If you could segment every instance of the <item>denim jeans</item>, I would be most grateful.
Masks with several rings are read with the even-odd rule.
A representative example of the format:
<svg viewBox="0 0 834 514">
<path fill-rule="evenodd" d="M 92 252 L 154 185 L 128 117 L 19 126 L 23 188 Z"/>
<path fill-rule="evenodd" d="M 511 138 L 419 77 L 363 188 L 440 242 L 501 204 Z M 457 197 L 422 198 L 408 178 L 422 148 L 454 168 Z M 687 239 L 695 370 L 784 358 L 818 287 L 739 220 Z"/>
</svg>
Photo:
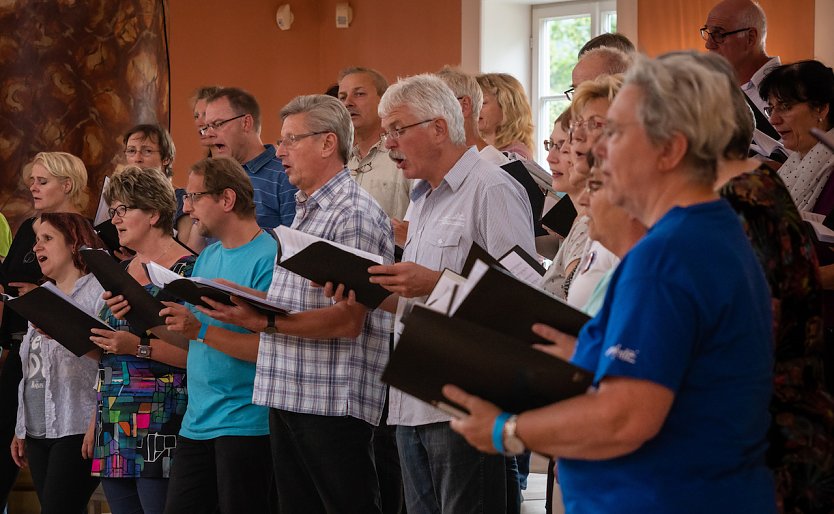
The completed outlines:
<svg viewBox="0 0 834 514">
<path fill-rule="evenodd" d="M 167 495 L 169 479 L 165 478 L 102 478 L 101 482 L 111 514 L 163 514 Z"/>
<path fill-rule="evenodd" d="M 300 513 L 381 514 L 380 492 L 374 462 L 372 444 L 373 426 L 364 421 L 348 416 L 323 416 L 290 412 L 276 409 L 270 409 L 270 435 L 280 513 Z"/>
<path fill-rule="evenodd" d="M 461 436 L 451 430 L 447 422 L 412 427 L 397 426 L 397 440 L 402 466 L 407 512 L 411 514 L 502 514 L 506 513 L 507 499 L 506 483 L 507 479 L 506 461 L 504 456 L 483 454 L 469 445 Z"/>
</svg>

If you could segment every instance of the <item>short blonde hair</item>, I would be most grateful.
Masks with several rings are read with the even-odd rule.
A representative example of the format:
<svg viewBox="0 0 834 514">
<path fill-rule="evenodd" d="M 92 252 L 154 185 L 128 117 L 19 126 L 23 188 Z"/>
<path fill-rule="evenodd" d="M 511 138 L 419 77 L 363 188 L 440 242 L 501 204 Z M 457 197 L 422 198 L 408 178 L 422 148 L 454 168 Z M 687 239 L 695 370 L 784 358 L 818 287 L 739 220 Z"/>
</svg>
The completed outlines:
<svg viewBox="0 0 834 514">
<path fill-rule="evenodd" d="M 711 185 L 715 182 L 718 158 L 723 153 L 736 129 L 735 111 L 732 103 L 731 88 L 736 87 L 726 75 L 699 64 L 692 52 L 675 52 L 652 59 L 640 56 L 625 77 L 625 84 L 637 87 L 642 93 L 636 109 L 636 117 L 650 139 L 656 144 L 661 144 L 669 140 L 674 133 L 681 133 L 687 139 L 687 150 L 683 158 L 693 169 L 693 179 L 700 184 Z"/>
<path fill-rule="evenodd" d="M 80 158 L 65 152 L 39 152 L 32 161 L 32 165 L 40 164 L 53 176 L 61 180 L 68 180 L 72 186 L 67 194 L 71 203 L 81 212 L 86 208 L 88 201 L 88 195 L 87 184 L 88 176 L 86 168 Z M 28 170 L 28 175 L 31 176 L 31 166 Z M 27 173 L 26 168 L 23 173 Z"/>
<path fill-rule="evenodd" d="M 476 79 L 483 90 L 495 96 L 503 115 L 503 120 L 496 129 L 494 146 L 499 149 L 510 145 L 515 141 L 520 141 L 529 148 L 533 149 L 533 136 L 534 128 L 531 108 L 526 94 L 520 82 L 511 75 L 503 73 L 489 73 L 476 76 Z"/>
<path fill-rule="evenodd" d="M 173 235 L 173 220 L 177 206 L 174 189 L 169 180 L 162 171 L 156 168 L 141 168 L 137 166 L 127 166 L 112 175 L 107 188 L 104 192 L 104 198 L 108 205 L 115 201 L 120 201 L 129 207 L 140 209 L 144 211 L 154 211 L 158 213 L 159 218 L 153 226 L 160 229 L 167 235 Z"/>
<path fill-rule="evenodd" d="M 577 118 L 579 114 L 589 102 L 599 99 L 605 99 L 611 102 L 622 87 L 624 75 L 620 74 L 615 75 L 602 75 L 593 80 L 584 82 L 576 87 L 573 99 L 570 106 L 571 114 L 571 118 Z"/>
</svg>

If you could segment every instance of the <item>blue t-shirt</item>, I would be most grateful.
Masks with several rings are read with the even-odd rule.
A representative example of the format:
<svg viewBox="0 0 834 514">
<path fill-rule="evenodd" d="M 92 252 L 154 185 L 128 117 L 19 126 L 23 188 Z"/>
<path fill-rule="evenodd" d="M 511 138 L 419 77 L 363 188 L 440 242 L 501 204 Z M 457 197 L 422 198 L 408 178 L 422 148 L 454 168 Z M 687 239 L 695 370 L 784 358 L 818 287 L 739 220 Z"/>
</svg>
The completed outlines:
<svg viewBox="0 0 834 514">
<path fill-rule="evenodd" d="M 277 158 L 275 147 L 271 145 L 264 145 L 265 151 L 243 165 L 251 181 L 254 191 L 254 202 L 256 206 L 256 215 L 259 226 L 266 229 L 274 228 L 280 225 L 291 226 L 295 215 L 295 195 L 297 188 L 290 183 L 281 161 Z"/>
<path fill-rule="evenodd" d="M 187 361 L 188 381 L 188 404 L 180 434 L 191 439 L 202 440 L 225 436 L 261 436 L 269 433 L 267 408 L 252 404 L 255 364 L 232 357 L 193 339 L 190 343 Z M 270 285 L 277 251 L 276 240 L 263 232 L 252 241 L 239 247 L 228 249 L 218 242 L 206 247 L 197 259 L 191 276 L 213 279 L 223 278 L 260 291 L 267 291 Z M 244 328 L 223 323 L 195 311 L 200 322 L 222 327 L 235 332 L 248 333 Z"/>
<path fill-rule="evenodd" d="M 775 512 L 775 499 L 771 475 L 765 464 L 766 436 L 769 424 L 768 408 L 772 382 L 772 332 L 770 295 L 765 277 L 734 211 L 723 199 L 685 208 L 675 208 L 665 215 L 623 260 L 614 275 L 601 312 L 581 330 L 573 362 L 595 372 L 596 384 L 606 377 L 632 377 L 657 383 L 675 392 L 674 401 L 659 434 L 631 454 L 607 460 L 560 459 L 559 472 L 567 513 L 702 513 Z"/>
</svg>

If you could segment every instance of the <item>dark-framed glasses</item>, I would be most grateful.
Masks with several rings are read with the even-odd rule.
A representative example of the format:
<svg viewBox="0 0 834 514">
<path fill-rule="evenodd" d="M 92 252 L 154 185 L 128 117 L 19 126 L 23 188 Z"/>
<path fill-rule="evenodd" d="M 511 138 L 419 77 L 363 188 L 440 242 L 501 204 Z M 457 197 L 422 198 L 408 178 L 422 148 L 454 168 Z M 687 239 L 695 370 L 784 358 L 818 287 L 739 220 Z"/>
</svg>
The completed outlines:
<svg viewBox="0 0 834 514">
<path fill-rule="evenodd" d="M 547 139 L 543 141 L 545 151 L 549 152 L 553 149 L 557 150 L 557 151 L 561 149 L 562 145 L 564 144 L 564 140 L 556 142 L 551 139 Z"/>
<path fill-rule="evenodd" d="M 727 36 L 751 30 L 753 27 L 748 27 L 726 32 L 719 30 L 710 30 L 705 26 L 700 29 L 700 34 L 703 40 L 707 41 L 711 38 L 714 43 L 720 44 L 724 42 Z"/>
<path fill-rule="evenodd" d="M 108 217 L 112 220 L 116 214 L 121 218 L 125 216 L 128 210 L 134 209 L 134 207 L 123 205 L 121 205 L 115 208 L 111 208 L 107 210 Z"/>
<path fill-rule="evenodd" d="M 331 131 L 316 131 L 300 134 L 290 134 L 276 141 L 276 147 L 282 145 L 282 144 L 286 147 L 292 147 L 299 141 L 306 138 L 311 136 L 329 133 Z"/>
<path fill-rule="evenodd" d="M 206 135 L 209 129 L 215 130 L 219 129 L 226 124 L 234 120 L 247 116 L 248 113 L 244 113 L 228 119 L 215 121 L 216 122 L 209 123 L 199 128 L 200 135 Z"/>
<path fill-rule="evenodd" d="M 381 134 L 381 140 L 384 146 L 388 140 L 393 140 L 395 141 L 399 139 L 407 129 L 423 124 L 434 121 L 434 119 L 427 119 L 422 121 L 421 121 L 400 127 L 391 129 Z"/>
<path fill-rule="evenodd" d="M 158 150 L 154 150 L 150 148 L 143 148 L 139 149 L 133 148 L 129 148 L 124 151 L 124 155 L 130 158 L 134 157 L 138 154 L 145 158 L 149 157 L 153 154 L 161 152 Z"/>
</svg>

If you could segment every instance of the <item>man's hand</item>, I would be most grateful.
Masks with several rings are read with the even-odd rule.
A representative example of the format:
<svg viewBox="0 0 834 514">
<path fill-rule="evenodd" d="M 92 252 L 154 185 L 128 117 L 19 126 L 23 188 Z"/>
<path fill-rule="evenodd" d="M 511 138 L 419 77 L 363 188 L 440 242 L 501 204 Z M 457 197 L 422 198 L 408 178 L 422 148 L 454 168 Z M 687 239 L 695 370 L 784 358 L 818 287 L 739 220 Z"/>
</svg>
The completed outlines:
<svg viewBox="0 0 834 514">
<path fill-rule="evenodd" d="M 199 335 L 201 324 L 187 307 L 174 302 L 162 302 L 165 308 L 160 311 L 159 315 L 165 318 L 166 325 L 169 330 L 180 332 L 191 340 L 196 339 Z"/>
<path fill-rule="evenodd" d="M 222 322 L 242 327 L 253 332 L 260 332 L 266 327 L 266 316 L 260 313 L 243 300 L 235 296 L 231 296 L 231 300 L 235 305 L 231 306 L 215 301 L 207 297 L 200 297 L 211 309 L 200 306 L 195 306 L 198 311 L 212 318 Z"/>
<path fill-rule="evenodd" d="M 391 218 L 392 229 L 394 238 L 394 241 L 396 245 L 402 248 L 404 247 L 407 239 L 407 234 L 409 222 L 396 219 L 397 218 Z"/>
<path fill-rule="evenodd" d="M 533 333 L 555 344 L 552 345 L 538 344 L 533 345 L 534 348 L 564 360 L 570 360 L 575 351 L 577 339 L 545 324 L 537 323 L 532 326 Z"/>
<path fill-rule="evenodd" d="M 325 297 L 330 298 L 336 303 L 346 301 L 348 306 L 356 305 L 356 298 L 355 293 L 352 289 L 346 292 L 346 286 L 343 284 L 336 285 L 331 282 L 327 282 L 324 287 L 323 290 Z"/>
<path fill-rule="evenodd" d="M 390 292 L 399 294 L 401 297 L 410 298 L 424 296 L 429 294 L 440 277 L 441 273 L 412 262 L 401 262 L 388 265 L 378 265 L 369 267 L 367 271 L 373 275 L 369 282 L 379 284 Z"/>
<path fill-rule="evenodd" d="M 497 406 L 476 396 L 472 395 L 453 385 L 445 385 L 442 390 L 445 397 L 454 402 L 464 407 L 469 411 L 470 415 L 463 418 L 450 420 L 450 425 L 452 429 L 463 436 L 469 444 L 483 453 L 496 454 L 497 452 L 492 442 L 492 432 L 494 423 L 501 411 Z"/>
</svg>

